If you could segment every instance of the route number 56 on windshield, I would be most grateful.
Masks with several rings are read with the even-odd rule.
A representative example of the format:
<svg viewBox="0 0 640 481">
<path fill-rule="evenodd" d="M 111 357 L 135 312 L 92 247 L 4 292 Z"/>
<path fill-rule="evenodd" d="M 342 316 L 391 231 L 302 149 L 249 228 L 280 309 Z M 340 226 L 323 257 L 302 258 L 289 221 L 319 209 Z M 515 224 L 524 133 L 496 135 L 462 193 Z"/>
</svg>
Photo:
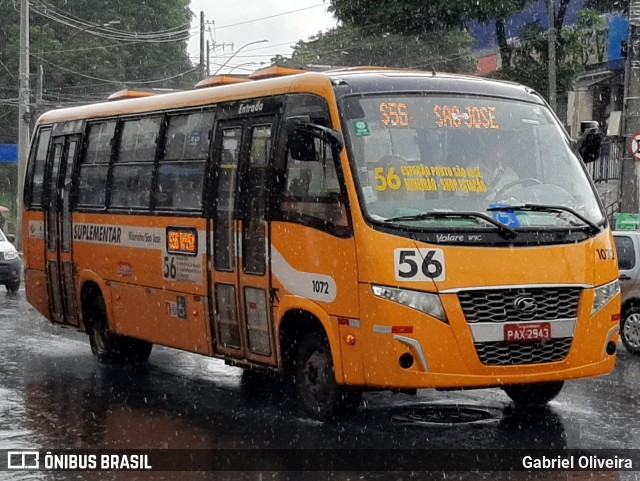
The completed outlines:
<svg viewBox="0 0 640 481">
<path fill-rule="evenodd" d="M 445 259 L 443 250 L 439 249 L 395 249 L 394 253 L 395 275 L 397 281 L 444 281 L 446 277 L 445 268 Z"/>
</svg>

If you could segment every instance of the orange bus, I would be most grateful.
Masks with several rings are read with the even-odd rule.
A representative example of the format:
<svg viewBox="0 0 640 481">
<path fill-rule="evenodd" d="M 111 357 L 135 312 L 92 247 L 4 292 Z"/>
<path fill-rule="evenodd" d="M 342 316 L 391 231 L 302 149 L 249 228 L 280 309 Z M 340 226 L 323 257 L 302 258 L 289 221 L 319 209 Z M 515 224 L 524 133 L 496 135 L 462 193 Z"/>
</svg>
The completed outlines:
<svg viewBox="0 0 640 481">
<path fill-rule="evenodd" d="M 543 99 L 525 86 L 456 75 L 369 68 L 306 72 L 270 68 L 241 83 L 214 79 L 194 90 L 119 100 L 47 112 L 37 122 L 26 178 L 23 220 L 26 293 L 30 303 L 50 321 L 86 332 L 99 362 L 145 362 L 154 343 L 217 358 L 247 370 L 278 373 L 293 379 L 304 413 L 322 420 L 354 414 L 364 391 L 501 387 L 517 404 L 545 404 L 559 393 L 565 380 L 608 374 L 614 368 L 619 327 L 620 300 L 615 249 L 608 221 L 575 146 Z"/>
</svg>

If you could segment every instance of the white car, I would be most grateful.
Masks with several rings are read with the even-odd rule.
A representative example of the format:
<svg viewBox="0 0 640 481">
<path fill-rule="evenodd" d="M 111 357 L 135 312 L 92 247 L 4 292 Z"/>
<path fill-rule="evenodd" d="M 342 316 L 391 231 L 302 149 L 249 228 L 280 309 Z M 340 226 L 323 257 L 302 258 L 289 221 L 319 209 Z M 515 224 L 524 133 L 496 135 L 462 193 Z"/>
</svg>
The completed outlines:
<svg viewBox="0 0 640 481">
<path fill-rule="evenodd" d="M 614 232 L 614 236 L 620 273 L 620 285 L 622 297 L 622 306 L 620 332 L 622 341 L 627 351 L 633 354 L 640 354 L 640 231 L 622 230 Z"/>
<path fill-rule="evenodd" d="M 8 292 L 15 293 L 19 290 L 21 279 L 22 263 L 17 250 L 14 246 L 7 238 L 5 234 L 0 229 L 0 285 L 4 284 Z"/>
</svg>

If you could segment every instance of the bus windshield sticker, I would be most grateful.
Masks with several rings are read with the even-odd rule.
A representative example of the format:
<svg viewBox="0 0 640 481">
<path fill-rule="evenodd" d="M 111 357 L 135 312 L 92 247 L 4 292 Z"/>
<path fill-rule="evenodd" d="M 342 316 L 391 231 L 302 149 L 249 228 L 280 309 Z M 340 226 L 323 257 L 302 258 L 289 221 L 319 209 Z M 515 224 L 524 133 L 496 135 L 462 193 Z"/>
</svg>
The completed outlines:
<svg viewBox="0 0 640 481">
<path fill-rule="evenodd" d="M 446 279 L 444 250 L 440 249 L 430 249 L 426 248 L 416 249 L 407 249 L 402 248 L 394 250 L 395 277 L 397 281 L 431 281 L 440 282 Z"/>
<path fill-rule="evenodd" d="M 502 127 L 497 122 L 496 111 L 496 107 L 487 106 L 475 107 L 463 107 L 444 105 L 435 105 L 433 111 L 437 118 L 436 125 L 441 128 L 466 128 L 489 129 L 499 129 Z"/>
<path fill-rule="evenodd" d="M 520 222 L 517 216 L 515 211 L 511 210 L 493 210 L 491 213 L 492 217 L 497 221 L 507 226 L 512 228 L 516 228 L 520 227 Z M 501 204 L 492 204 L 488 207 L 492 208 L 507 207 L 509 205 Z"/>
<path fill-rule="evenodd" d="M 377 167 L 372 170 L 375 181 L 375 191 L 380 192 L 402 190 L 406 192 L 435 192 L 439 191 L 450 192 L 456 192 L 487 193 L 488 188 L 485 182 L 483 173 L 480 167 L 467 168 L 459 166 L 452 166 L 405 165 L 398 167 Z"/>
<path fill-rule="evenodd" d="M 358 137 L 362 137 L 369 136 L 371 135 L 371 131 L 367 122 L 363 120 L 358 120 L 353 123 L 355 135 Z"/>
</svg>

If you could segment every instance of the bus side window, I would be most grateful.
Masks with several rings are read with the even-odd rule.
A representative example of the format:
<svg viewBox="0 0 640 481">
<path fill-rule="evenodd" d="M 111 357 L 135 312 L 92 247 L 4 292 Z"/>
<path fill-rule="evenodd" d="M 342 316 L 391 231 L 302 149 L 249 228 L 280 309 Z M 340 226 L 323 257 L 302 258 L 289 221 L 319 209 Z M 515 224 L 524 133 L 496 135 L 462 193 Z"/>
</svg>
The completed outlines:
<svg viewBox="0 0 640 481">
<path fill-rule="evenodd" d="M 77 196 L 77 205 L 82 206 L 104 207 L 106 200 L 106 190 L 108 170 L 111 154 L 116 121 L 89 124 L 85 152 L 80 160 Z"/>
<path fill-rule="evenodd" d="M 29 167 L 29 173 L 27 177 L 30 181 L 30 192 L 28 196 L 27 205 L 31 207 L 41 207 L 42 203 L 43 187 L 43 182 L 47 155 L 51 133 L 51 129 L 42 129 L 38 135 L 37 148 L 32 156 Z"/>
<path fill-rule="evenodd" d="M 205 163 L 208 156 L 214 113 L 210 112 L 197 112 L 169 117 L 164 152 L 159 164 L 155 204 L 158 209 L 194 210 L 202 210 L 202 198 Z"/>
<path fill-rule="evenodd" d="M 286 170 L 285 171 L 286 180 L 281 209 L 287 220 L 304 222 L 305 218 L 315 219 L 325 225 L 344 227 L 350 226 L 336 169 L 336 165 L 329 144 L 318 139 L 309 139 L 315 143 L 316 160 L 295 160 L 288 150 Z"/>
<path fill-rule="evenodd" d="M 151 183 L 156 150 L 156 143 L 160 130 L 161 116 L 155 116 L 134 120 L 123 121 L 121 137 L 118 152 L 118 156 L 113 166 L 110 206 L 114 207 L 137 208 L 150 208 Z"/>
</svg>

